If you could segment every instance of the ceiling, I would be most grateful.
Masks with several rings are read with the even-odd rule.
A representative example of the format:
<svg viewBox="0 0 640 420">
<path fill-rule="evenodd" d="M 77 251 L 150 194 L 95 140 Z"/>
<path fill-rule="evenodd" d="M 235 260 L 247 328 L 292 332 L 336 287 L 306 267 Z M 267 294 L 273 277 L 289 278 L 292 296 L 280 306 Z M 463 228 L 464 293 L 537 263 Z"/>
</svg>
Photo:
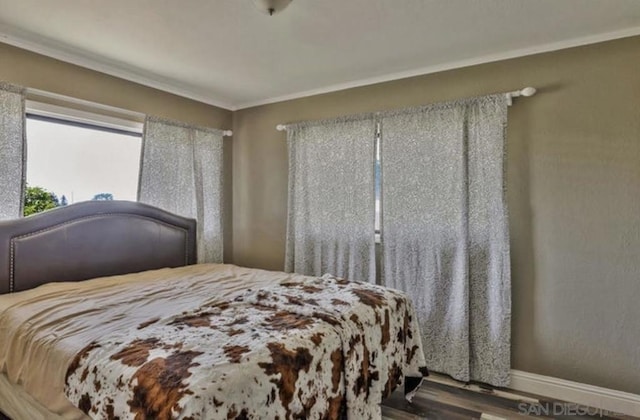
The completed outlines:
<svg viewBox="0 0 640 420">
<path fill-rule="evenodd" d="M 640 34 L 640 0 L 295 0 L 282 13 L 271 16 L 260 13 L 249 0 L 0 0 L 0 41 L 232 110 L 260 104 L 480 63 Z"/>
</svg>

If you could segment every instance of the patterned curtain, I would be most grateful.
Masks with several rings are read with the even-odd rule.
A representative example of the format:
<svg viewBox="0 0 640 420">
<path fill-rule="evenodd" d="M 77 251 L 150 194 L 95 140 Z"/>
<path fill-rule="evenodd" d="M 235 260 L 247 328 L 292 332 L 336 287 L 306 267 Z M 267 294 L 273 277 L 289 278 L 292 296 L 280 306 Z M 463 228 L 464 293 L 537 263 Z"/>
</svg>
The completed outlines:
<svg viewBox="0 0 640 420">
<path fill-rule="evenodd" d="M 198 263 L 223 262 L 222 212 L 222 159 L 223 131 L 187 125 L 154 117 L 146 117 L 140 169 L 140 176 L 138 200 L 182 216 L 197 219 L 198 237 Z"/>
<path fill-rule="evenodd" d="M 446 373 L 461 381 L 474 380 L 499 386 L 509 385 L 510 357 L 510 327 L 511 305 L 509 242 L 503 164 L 507 110 L 505 95 L 496 95 L 476 99 L 424 107 L 408 111 L 385 114 L 382 119 L 382 163 L 383 231 L 382 235 L 383 277 L 386 286 L 404 290 L 412 296 L 419 316 L 427 364 L 431 370 Z"/>
<path fill-rule="evenodd" d="M 285 271 L 318 276 L 328 273 L 352 280 L 375 282 L 374 191 L 374 143 L 375 123 L 372 115 L 355 118 L 294 125 L 287 128 L 289 153 L 289 199 Z"/>
<path fill-rule="evenodd" d="M 0 82 L 0 189 L 2 193 L 2 201 L 0 205 L 0 220 L 16 219 L 23 216 L 23 202 L 25 186 L 26 154 L 25 127 L 25 89 L 11 84 Z"/>
</svg>

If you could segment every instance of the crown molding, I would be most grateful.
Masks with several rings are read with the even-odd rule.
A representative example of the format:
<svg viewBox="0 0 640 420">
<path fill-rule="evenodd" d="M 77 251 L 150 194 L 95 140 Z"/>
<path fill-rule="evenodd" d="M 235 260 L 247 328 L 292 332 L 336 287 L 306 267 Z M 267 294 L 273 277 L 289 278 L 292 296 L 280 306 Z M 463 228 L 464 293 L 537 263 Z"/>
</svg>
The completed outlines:
<svg viewBox="0 0 640 420">
<path fill-rule="evenodd" d="M 233 105 L 225 101 L 197 92 L 192 88 L 183 86 L 170 79 L 158 77 L 138 68 L 122 63 L 116 63 L 80 49 L 58 44 L 13 28 L 5 24 L 0 23 L 0 42 L 56 59 L 113 76 L 159 90 L 232 111 Z"/>
<path fill-rule="evenodd" d="M 609 32 L 518 49 L 435 65 L 332 85 L 321 88 L 309 90 L 253 101 L 234 103 L 198 92 L 192 87 L 186 87 L 167 78 L 161 78 L 127 64 L 111 62 L 82 50 L 66 46 L 58 45 L 46 40 L 0 23 L 0 42 L 103 73 L 160 90 L 232 111 L 296 99 L 364 86 L 461 68 L 548 52 L 640 35 L 640 26 Z"/>
<path fill-rule="evenodd" d="M 434 73 L 477 65 L 505 60 L 537 54 L 604 42 L 617 39 L 640 35 L 640 26 L 621 30 L 593 35 L 518 49 L 456 61 L 400 72 L 342 83 L 324 87 L 261 100 L 237 104 L 233 110 L 238 110 L 317 95 L 354 88 Z"/>
</svg>

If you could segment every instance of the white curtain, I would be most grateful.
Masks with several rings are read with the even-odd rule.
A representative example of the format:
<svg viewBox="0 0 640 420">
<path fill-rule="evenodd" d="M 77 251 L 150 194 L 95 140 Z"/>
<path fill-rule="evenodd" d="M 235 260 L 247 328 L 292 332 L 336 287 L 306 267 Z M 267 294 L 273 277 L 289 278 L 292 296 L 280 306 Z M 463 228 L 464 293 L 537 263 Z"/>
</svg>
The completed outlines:
<svg viewBox="0 0 640 420">
<path fill-rule="evenodd" d="M 161 208 L 185 217 L 197 219 L 197 233 L 198 263 L 223 262 L 222 212 L 222 163 L 223 131 L 209 128 L 197 127 L 153 117 L 147 117 L 145 123 L 140 170 L 139 201 Z"/>
<path fill-rule="evenodd" d="M 434 371 L 446 373 L 462 381 L 474 380 L 499 386 L 509 385 L 510 355 L 510 318 L 511 314 L 509 244 L 503 163 L 504 159 L 507 104 L 504 94 L 480 98 L 419 108 L 382 116 L 382 163 L 383 231 L 382 235 L 383 277 L 386 286 L 405 290 L 413 298 L 420 321 L 427 366 Z"/>
<path fill-rule="evenodd" d="M 287 128 L 289 153 L 289 198 L 286 254 L 285 271 L 318 276 L 327 273 L 353 280 L 375 282 L 374 191 L 374 142 L 375 124 L 373 116 L 363 116 L 356 118 L 295 125 Z"/>
<path fill-rule="evenodd" d="M 16 219 L 22 216 L 25 184 L 26 158 L 25 123 L 25 92 L 24 88 L 9 84 L 0 82 L 0 191 L 2 191 L 2 200 L 0 204 L 0 220 Z"/>
</svg>

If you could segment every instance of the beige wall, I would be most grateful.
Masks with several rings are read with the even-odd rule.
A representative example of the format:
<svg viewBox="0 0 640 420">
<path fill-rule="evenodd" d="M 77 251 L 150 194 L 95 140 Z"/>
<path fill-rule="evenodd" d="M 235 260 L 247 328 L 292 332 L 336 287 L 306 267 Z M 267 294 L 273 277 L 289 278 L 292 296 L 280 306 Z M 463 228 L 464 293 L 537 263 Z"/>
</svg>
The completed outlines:
<svg viewBox="0 0 640 420">
<path fill-rule="evenodd" d="M 633 38 L 466 68 L 237 111 L 233 116 L 233 262 L 241 265 L 271 269 L 283 269 L 287 197 L 287 159 L 285 134 L 275 130 L 275 124 L 410 106 L 515 89 L 530 85 L 539 88 L 538 96 L 517 101 L 509 112 L 508 145 L 508 196 L 512 250 L 513 314 L 513 368 L 640 394 L 640 37 Z"/>
<path fill-rule="evenodd" d="M 234 113 L 11 47 L 0 43 L 0 80 L 139 112 L 225 129 L 233 124 L 234 138 L 225 142 L 226 197 L 231 197 L 231 162 L 233 166 L 233 201 L 226 210 L 225 260 L 246 266 L 275 269 L 283 268 L 287 198 L 287 159 L 285 134 L 274 130 L 277 123 L 332 117 L 362 112 L 390 109 L 510 90 L 531 85 L 541 90 L 534 98 L 518 100 L 510 110 L 508 137 L 508 199 L 510 208 L 513 284 L 513 368 L 631 392 L 640 392 L 640 149 L 640 36 L 622 40 L 396 81 L 238 111 Z"/>
<path fill-rule="evenodd" d="M 210 127 L 226 129 L 230 128 L 232 119 L 231 111 L 198 102 L 91 70 L 0 43 L 0 79 L 24 86 L 138 112 Z"/>
<path fill-rule="evenodd" d="M 220 129 L 230 129 L 232 125 L 232 112 L 227 110 L 195 101 L 67 63 L 0 43 L 0 80 L 28 87 L 123 109 Z M 224 186 L 227 197 L 231 197 L 231 180 L 232 144 L 230 138 L 225 138 L 224 148 L 225 174 Z M 225 209 L 225 259 L 232 259 L 232 221 L 231 200 L 227 200 L 228 204 Z"/>
</svg>

